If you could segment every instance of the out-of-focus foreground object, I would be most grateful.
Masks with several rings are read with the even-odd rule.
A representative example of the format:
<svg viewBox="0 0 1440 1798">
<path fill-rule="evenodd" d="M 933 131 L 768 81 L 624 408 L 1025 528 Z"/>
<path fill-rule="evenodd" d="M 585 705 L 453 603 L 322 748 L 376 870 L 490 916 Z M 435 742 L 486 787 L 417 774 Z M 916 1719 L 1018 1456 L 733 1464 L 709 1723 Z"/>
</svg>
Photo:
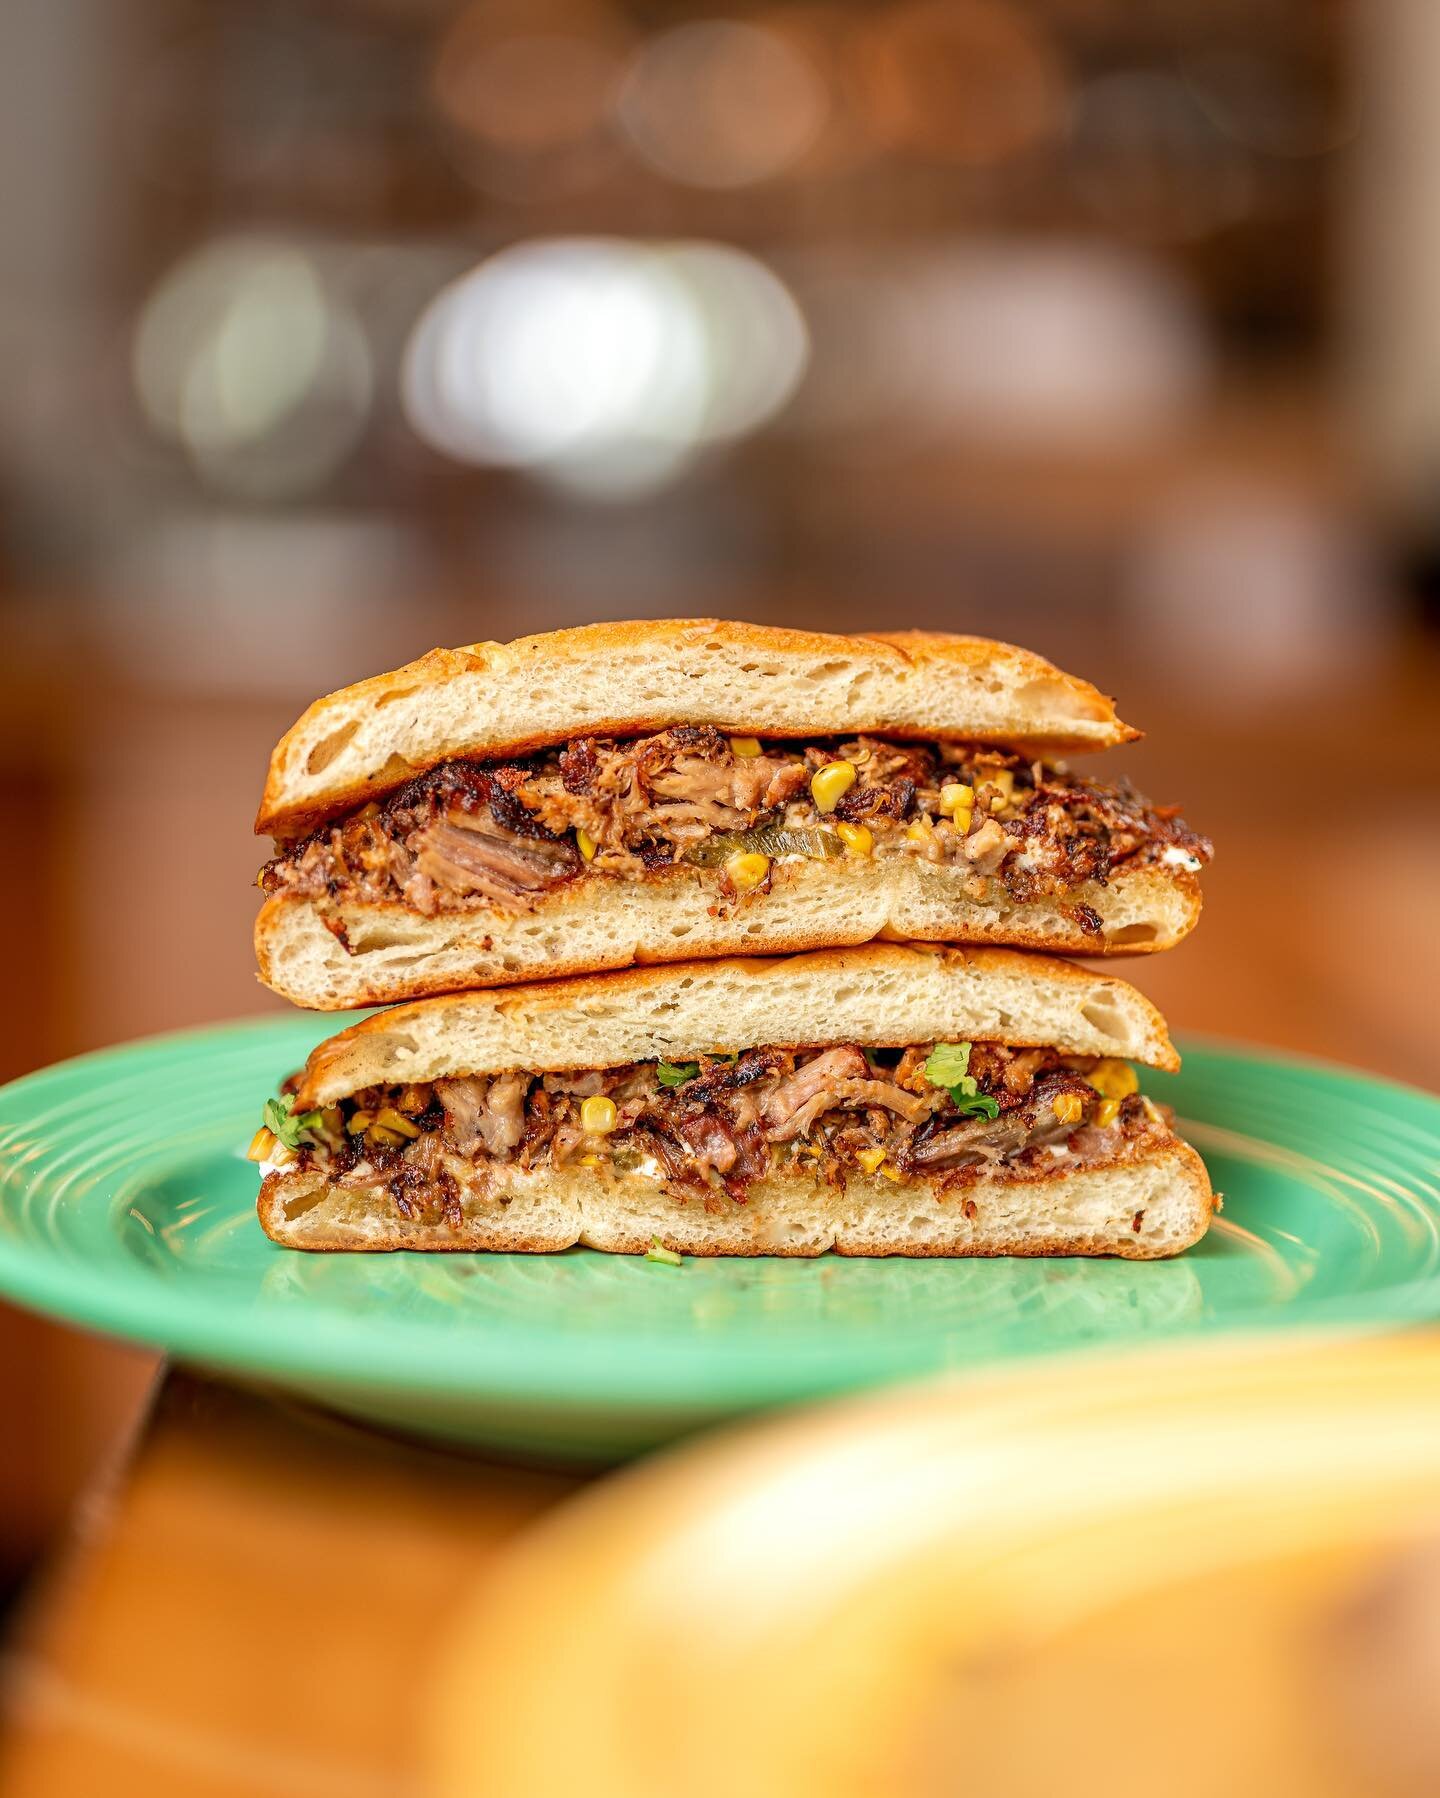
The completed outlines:
<svg viewBox="0 0 1440 1798">
<path fill-rule="evenodd" d="M 1263 1348 L 1243 1343 L 1120 1361 L 1091 1359 L 894 1392 L 707 1445 L 610 1482 L 532 1531 L 479 1591 L 445 1669 L 432 1724 L 433 1788 L 439 1798 L 735 1794 L 756 1798 L 1110 1797 L 1409 1798 L 1440 1783 L 1440 1728 L 1432 1703 L 1440 1662 L 1440 1339 Z"/>
</svg>

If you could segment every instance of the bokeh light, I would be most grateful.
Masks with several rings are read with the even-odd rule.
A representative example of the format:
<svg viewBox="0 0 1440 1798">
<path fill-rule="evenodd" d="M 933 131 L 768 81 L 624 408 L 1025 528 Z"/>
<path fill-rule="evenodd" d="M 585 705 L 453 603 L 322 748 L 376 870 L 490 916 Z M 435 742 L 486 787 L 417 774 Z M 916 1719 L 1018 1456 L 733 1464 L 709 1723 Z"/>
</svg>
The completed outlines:
<svg viewBox="0 0 1440 1798">
<path fill-rule="evenodd" d="M 787 422 L 804 433 L 832 439 L 847 459 L 884 453 L 898 442 L 969 444 L 987 453 L 1056 447 L 1101 452 L 1142 442 L 1179 422 L 1204 392 L 1211 373 L 1204 331 L 1182 285 L 1151 257 L 1080 239 L 1043 243 L 972 239 L 962 247 L 893 254 L 883 271 L 862 258 L 801 258 L 790 273 L 814 340 L 811 366 Z"/>
<path fill-rule="evenodd" d="M 825 113 L 819 131 L 795 162 L 791 172 L 798 178 L 847 176 L 874 159 L 878 146 L 861 102 L 866 41 L 863 12 L 825 0 L 801 0 L 755 16 L 753 22 L 788 46 L 812 69 L 826 97 Z"/>
<path fill-rule="evenodd" d="M 1000 162 L 1054 135 L 1063 120 L 1067 86 L 1063 65 L 1055 45 L 1034 19 L 1003 0 L 915 0 L 895 8 L 876 12 L 866 35 L 862 94 L 870 127 L 882 141 L 943 161 L 981 167 Z"/>
<path fill-rule="evenodd" d="M 808 340 L 799 310 L 783 284 L 755 258 L 720 244 L 644 245 L 622 239 L 540 239 L 513 246 L 447 288 L 423 315 L 408 347 L 403 378 L 406 412 L 418 435 L 445 454 L 466 462 L 527 469 L 562 487 L 600 497 L 623 497 L 652 491 L 680 474 L 702 448 L 744 435 L 771 419 L 789 398 L 804 368 Z"/>
<path fill-rule="evenodd" d="M 442 38 L 435 65 L 434 93 L 442 112 L 455 127 L 487 143 L 516 152 L 539 152 L 582 142 L 604 124 L 613 93 L 621 75 L 631 34 L 615 15 L 601 6 L 578 3 L 515 9 L 473 4 L 460 12 Z"/>
<path fill-rule="evenodd" d="M 211 244 L 184 259 L 161 281 L 141 312 L 134 341 L 133 373 L 140 404 L 155 430 L 182 448 L 210 486 L 247 497 L 279 498 L 309 490 L 332 474 L 359 440 L 374 391 L 371 358 L 359 320 L 328 286 L 314 258 L 284 241 L 242 238 Z"/>
<path fill-rule="evenodd" d="M 1252 204 L 1255 186 L 1249 154 L 1243 145 L 1223 133 L 1187 83 L 1167 69 L 1143 67 L 1106 73 L 1088 85 L 1077 98 L 1071 133 L 1076 159 L 1072 172 L 1074 187 L 1098 218 L 1127 235 L 1152 243 L 1180 242 L 1203 237 L 1244 216 Z"/>
<path fill-rule="evenodd" d="M 1334 92 L 1334 82 L 1327 84 L 1321 71 L 1295 58 L 1264 54 L 1250 45 L 1211 43 L 1202 50 L 1192 50 L 1181 59 L 1181 71 L 1197 99 L 1223 133 L 1267 156 L 1298 159 L 1325 155 L 1354 138 L 1359 128 L 1358 94 Z"/>
<path fill-rule="evenodd" d="M 621 91 L 618 116 L 640 155 L 660 172 L 677 181 L 705 188 L 737 188 L 772 177 L 794 164 L 818 138 L 826 120 L 828 99 L 818 72 L 794 43 L 755 24 L 709 19 L 674 27 L 650 39 L 637 55 Z"/>
</svg>

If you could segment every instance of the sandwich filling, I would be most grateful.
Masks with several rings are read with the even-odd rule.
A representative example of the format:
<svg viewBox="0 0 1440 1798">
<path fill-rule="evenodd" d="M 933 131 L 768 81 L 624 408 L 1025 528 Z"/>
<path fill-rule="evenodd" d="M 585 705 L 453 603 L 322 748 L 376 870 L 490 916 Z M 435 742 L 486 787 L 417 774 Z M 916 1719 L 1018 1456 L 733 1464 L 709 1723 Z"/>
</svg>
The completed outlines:
<svg viewBox="0 0 1440 1798">
<path fill-rule="evenodd" d="M 898 743 L 867 737 L 766 745 L 707 727 L 677 726 L 636 740 L 581 738 L 528 759 L 504 763 L 449 761 L 292 846 L 266 864 L 259 881 L 268 893 L 292 893 L 316 902 L 322 915 L 344 903 L 400 903 L 424 915 L 486 906 L 522 912 L 565 883 L 590 875 L 641 878 L 684 863 L 716 869 L 730 898 L 769 888 L 775 864 L 794 858 L 905 857 L 960 869 L 970 897 L 983 901 L 997 884 L 1018 904 L 1065 893 L 1147 863 L 1197 870 L 1212 856 L 1210 843 L 1187 828 L 1175 807 L 1155 807 L 1123 785 L 1111 787 L 1071 774 L 1063 765 L 972 745 Z M 1073 909 L 1082 930 L 1099 935 L 1101 920 L 1079 903 Z"/>
<path fill-rule="evenodd" d="M 299 1077 L 287 1083 L 286 1096 L 270 1102 L 250 1154 L 271 1170 L 317 1173 L 341 1187 L 384 1188 L 404 1218 L 460 1223 L 462 1190 L 487 1170 L 587 1168 L 606 1181 L 641 1175 L 683 1195 L 743 1202 L 752 1183 L 779 1169 L 797 1170 L 837 1188 L 859 1173 L 896 1182 L 924 1180 L 956 1191 L 959 1203 L 981 1175 L 1002 1169 L 1028 1179 L 1125 1161 L 1173 1140 L 1167 1111 L 1139 1092 L 1133 1068 L 1122 1062 L 978 1042 L 876 1050 L 849 1044 L 792 1052 L 766 1047 L 682 1063 L 644 1062 L 606 1069 L 537 1074 L 514 1072 L 367 1088 L 322 1111 L 294 1113 L 290 1099 Z M 292 1202 L 298 1215 L 319 1197 L 301 1194 Z"/>
</svg>

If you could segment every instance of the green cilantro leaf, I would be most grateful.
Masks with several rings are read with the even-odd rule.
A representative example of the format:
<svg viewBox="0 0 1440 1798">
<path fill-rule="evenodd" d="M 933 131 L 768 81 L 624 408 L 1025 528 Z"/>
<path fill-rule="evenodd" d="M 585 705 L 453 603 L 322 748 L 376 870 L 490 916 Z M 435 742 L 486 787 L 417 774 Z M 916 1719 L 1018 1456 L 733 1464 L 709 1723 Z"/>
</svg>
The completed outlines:
<svg viewBox="0 0 1440 1798">
<path fill-rule="evenodd" d="M 923 1072 L 931 1083 L 948 1089 L 953 1102 L 962 1117 L 999 1117 L 999 1106 L 995 1098 L 979 1093 L 976 1079 L 968 1073 L 972 1044 L 967 1042 L 959 1044 L 942 1043 L 935 1046 L 924 1065 Z"/>
<path fill-rule="evenodd" d="M 696 1078 L 700 1071 L 698 1062 L 689 1062 L 674 1064 L 662 1060 L 657 1063 L 657 1078 L 662 1086 L 673 1089 L 681 1086 Z"/>
<path fill-rule="evenodd" d="M 936 1043 L 923 1067 L 923 1073 L 930 1083 L 943 1087 L 959 1086 L 967 1077 L 972 1044 L 968 1043 Z M 973 1081 L 969 1090 L 974 1091 Z"/>
<path fill-rule="evenodd" d="M 267 1099 L 263 1109 L 263 1121 L 281 1144 L 294 1151 L 301 1147 L 301 1137 L 320 1123 L 322 1114 L 319 1110 L 296 1114 L 292 1108 L 293 1101 L 288 1097 Z"/>
</svg>

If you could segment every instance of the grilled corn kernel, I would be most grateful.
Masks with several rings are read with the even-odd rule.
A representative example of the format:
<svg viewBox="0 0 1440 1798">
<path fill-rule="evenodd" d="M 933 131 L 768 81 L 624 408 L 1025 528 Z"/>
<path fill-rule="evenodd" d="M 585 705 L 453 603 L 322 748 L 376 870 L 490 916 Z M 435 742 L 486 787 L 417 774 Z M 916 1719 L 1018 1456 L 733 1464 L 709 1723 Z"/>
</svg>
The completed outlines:
<svg viewBox="0 0 1440 1798">
<path fill-rule="evenodd" d="M 934 834 L 933 824 L 927 815 L 916 820 L 907 827 L 906 834 L 907 839 L 919 843 L 925 843 L 931 840 Z"/>
<path fill-rule="evenodd" d="M 873 1174 L 879 1169 L 886 1158 L 886 1151 L 881 1147 L 871 1147 L 858 1152 L 856 1159 L 862 1168 L 868 1173 Z"/>
<path fill-rule="evenodd" d="M 350 1118 L 346 1127 L 350 1134 L 362 1134 L 370 1127 L 374 1120 L 373 1113 L 363 1110 L 357 1110 Z"/>
<path fill-rule="evenodd" d="M 940 790 L 939 810 L 942 816 L 956 817 L 961 811 L 967 814 L 973 809 L 974 799 L 974 790 L 972 786 L 962 783 L 948 782 L 943 784 Z"/>
<path fill-rule="evenodd" d="M 887 1161 L 879 1167 L 878 1172 L 884 1177 L 895 1183 L 900 1183 L 902 1176 L 900 1170 Z"/>
<path fill-rule="evenodd" d="M 1122 1102 L 1119 1098 L 1103 1098 L 1097 1108 L 1096 1121 L 1099 1126 L 1104 1127 L 1113 1123 L 1119 1112 Z"/>
<path fill-rule="evenodd" d="M 855 856 L 864 857 L 869 856 L 873 850 L 873 833 L 865 826 L 842 822 L 837 827 L 837 834 L 845 845 L 848 853 Z"/>
<path fill-rule="evenodd" d="M 596 854 L 597 844 L 584 829 L 576 828 L 576 841 L 581 857 L 587 862 L 591 861 Z"/>
<path fill-rule="evenodd" d="M 599 1168 L 602 1164 L 602 1158 L 598 1155 L 593 1153 L 580 1156 L 578 1165 L 590 1168 Z"/>
<path fill-rule="evenodd" d="M 989 801 L 989 809 L 994 812 L 998 812 L 1013 801 L 1015 780 L 1013 771 L 1006 769 L 992 769 L 977 775 L 977 783 L 998 789 L 998 793 L 992 794 Z"/>
<path fill-rule="evenodd" d="M 602 1096 L 594 1096 L 584 1099 L 581 1108 L 581 1126 L 588 1134 L 608 1134 L 614 1130 L 617 1117 L 616 1106 L 610 1098 Z"/>
<path fill-rule="evenodd" d="M 298 1152 L 277 1139 L 267 1158 L 272 1167 L 285 1167 L 298 1160 Z"/>
<path fill-rule="evenodd" d="M 271 1159 L 271 1152 L 278 1141 L 268 1127 L 262 1126 L 255 1133 L 246 1151 L 246 1157 L 249 1161 L 258 1163 Z"/>
<path fill-rule="evenodd" d="M 820 768 L 811 779 L 810 786 L 815 805 L 823 815 L 833 811 L 838 802 L 855 782 L 857 776 L 855 766 L 848 762 L 831 762 Z"/>
<path fill-rule="evenodd" d="M 769 856 L 758 852 L 734 854 L 725 862 L 725 872 L 731 885 L 737 894 L 753 891 L 765 881 L 769 874 L 771 865 Z"/>
<path fill-rule="evenodd" d="M 759 757 L 762 751 L 759 739 L 753 736 L 736 736 L 729 739 L 729 745 L 733 755 L 740 759 L 753 759 Z"/>
<path fill-rule="evenodd" d="M 407 1139 L 403 1134 L 375 1121 L 366 1132 L 366 1143 L 371 1146 L 398 1147 Z"/>
<path fill-rule="evenodd" d="M 376 1113 L 376 1124 L 407 1139 L 413 1140 L 421 1134 L 419 1126 L 392 1107 L 385 1106 Z"/>
<path fill-rule="evenodd" d="M 1060 1123 L 1073 1126 L 1080 1123 L 1084 1113 L 1084 1101 L 1077 1093 L 1060 1093 L 1052 1101 L 1053 1114 Z"/>
<path fill-rule="evenodd" d="M 1104 1059 L 1086 1077 L 1090 1085 L 1105 1098 L 1123 1099 L 1138 1090 L 1138 1078 L 1133 1067 L 1127 1062 L 1117 1059 Z"/>
</svg>

